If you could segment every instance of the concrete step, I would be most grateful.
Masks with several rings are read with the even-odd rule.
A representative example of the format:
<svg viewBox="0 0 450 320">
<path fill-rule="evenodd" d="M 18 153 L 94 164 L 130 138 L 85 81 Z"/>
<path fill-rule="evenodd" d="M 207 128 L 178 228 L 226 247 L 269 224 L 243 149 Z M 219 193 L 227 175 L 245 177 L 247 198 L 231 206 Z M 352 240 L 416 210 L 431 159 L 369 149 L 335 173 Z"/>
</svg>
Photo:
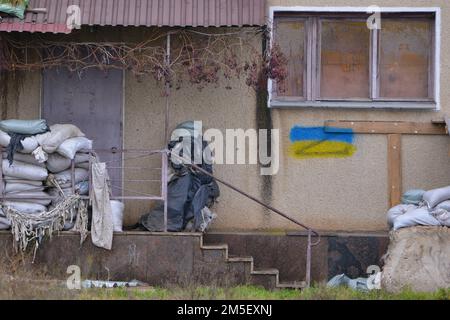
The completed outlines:
<svg viewBox="0 0 450 320">
<path fill-rule="evenodd" d="M 289 282 L 279 283 L 277 286 L 278 289 L 286 289 L 301 290 L 307 288 L 306 283 L 305 281 L 302 281 L 298 282 Z"/>
<path fill-rule="evenodd" d="M 266 289 L 271 290 L 276 288 L 279 282 L 279 271 L 276 269 L 264 269 L 262 270 L 253 270 L 251 273 L 251 284 L 264 287 Z"/>
<path fill-rule="evenodd" d="M 205 245 L 201 244 L 202 254 L 202 258 L 205 262 L 212 263 L 224 263 L 228 266 L 223 270 L 227 270 L 230 283 L 239 284 L 250 284 L 260 286 L 270 290 L 277 289 L 291 289 L 300 290 L 306 287 L 305 281 L 279 283 L 279 270 L 267 268 L 265 269 L 255 269 L 254 262 L 254 258 L 250 256 L 243 256 L 229 255 L 229 248 L 227 244 L 211 244 Z"/>
</svg>

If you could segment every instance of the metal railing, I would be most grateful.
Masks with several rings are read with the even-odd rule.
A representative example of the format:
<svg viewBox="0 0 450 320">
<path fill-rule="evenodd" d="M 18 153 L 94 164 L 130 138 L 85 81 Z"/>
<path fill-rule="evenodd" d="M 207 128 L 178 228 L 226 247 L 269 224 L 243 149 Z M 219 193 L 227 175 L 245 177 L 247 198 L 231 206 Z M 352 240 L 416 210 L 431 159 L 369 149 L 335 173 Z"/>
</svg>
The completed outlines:
<svg viewBox="0 0 450 320">
<path fill-rule="evenodd" d="M 318 245 L 320 242 L 320 235 L 317 231 L 302 223 L 294 218 L 283 212 L 267 204 L 255 197 L 242 190 L 228 182 L 222 179 L 218 178 L 211 173 L 205 170 L 197 165 L 191 163 L 189 164 L 184 164 L 185 166 L 194 168 L 196 170 L 214 179 L 218 182 L 260 205 L 299 226 L 307 231 L 307 242 L 306 265 L 306 274 L 305 281 L 308 288 L 311 284 L 311 273 L 312 251 L 312 247 Z M 171 156 L 177 158 L 181 162 L 185 160 L 185 159 L 173 153 L 170 153 Z M 317 240 L 313 242 L 312 239 L 313 235 L 317 237 Z"/>
<path fill-rule="evenodd" d="M 121 194 L 110 196 L 114 200 L 143 200 L 162 201 L 164 204 L 164 232 L 168 232 L 167 225 L 168 195 L 168 164 L 169 152 L 172 157 L 179 158 L 182 163 L 185 159 L 167 150 L 135 150 L 131 149 L 123 150 L 114 149 L 114 150 L 97 149 L 95 150 L 83 150 L 82 152 L 90 154 L 98 157 L 99 153 L 108 153 L 117 154 L 120 156 L 108 161 L 102 161 L 107 164 L 107 170 L 121 170 L 123 176 L 123 171 L 128 169 L 137 170 L 156 170 L 161 171 L 160 179 L 126 179 L 121 178 L 122 187 L 115 186 L 123 192 L 129 192 L 138 194 L 133 196 Z M 320 236 L 318 232 L 285 213 L 271 206 L 224 180 L 215 176 L 197 165 L 191 163 L 183 165 L 192 168 L 214 179 L 218 182 L 267 209 L 302 228 L 307 231 L 306 273 L 306 284 L 309 288 L 311 282 L 312 247 L 318 245 L 320 241 Z M 155 183 L 160 183 L 160 195 L 147 194 L 141 191 L 131 190 L 124 188 L 123 184 L 125 181 L 129 183 L 137 182 L 142 183 L 150 182 Z M 13 201 L 28 200 L 54 200 L 56 197 L 35 197 L 6 194 L 3 185 L 3 173 L 2 166 L 0 166 L 0 199 Z M 146 167 L 136 166 L 128 167 L 123 164 L 126 162 L 151 157 L 159 154 L 161 158 L 161 167 Z M 75 172 L 76 164 L 74 159 L 71 163 L 71 186 L 72 192 L 75 192 L 76 185 Z M 81 198 L 90 200 L 92 188 L 92 157 L 90 157 L 89 166 L 89 194 Z M 117 162 L 123 163 L 122 165 L 108 166 Z M 129 157 L 124 157 L 125 154 L 135 154 L 135 156 Z M 317 237 L 317 240 L 313 242 L 312 237 Z"/>
</svg>

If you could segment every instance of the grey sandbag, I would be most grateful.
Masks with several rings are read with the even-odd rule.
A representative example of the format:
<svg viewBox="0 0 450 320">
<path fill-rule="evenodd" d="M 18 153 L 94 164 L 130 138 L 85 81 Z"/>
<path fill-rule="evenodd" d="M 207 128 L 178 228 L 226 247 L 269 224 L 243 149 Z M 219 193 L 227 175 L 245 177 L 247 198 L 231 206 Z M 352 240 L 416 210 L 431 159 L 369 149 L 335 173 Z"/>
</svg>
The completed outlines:
<svg viewBox="0 0 450 320">
<path fill-rule="evenodd" d="M 425 190 L 417 189 L 412 189 L 414 190 L 410 190 L 404 193 L 401 200 L 402 202 L 402 204 L 411 205 L 419 205 L 423 200 L 423 195 L 424 195 L 426 191 Z"/>
<path fill-rule="evenodd" d="M 417 226 L 440 226 L 441 224 L 429 211 L 427 207 L 421 207 L 415 210 L 409 211 L 395 219 L 394 222 L 393 230 L 397 230 L 401 228 Z"/>
<path fill-rule="evenodd" d="M 367 278 L 362 278 L 352 279 L 345 275 L 346 274 L 341 274 L 334 277 L 328 281 L 327 286 L 328 287 L 334 288 L 342 286 L 345 286 L 355 290 L 366 291 L 368 291 Z"/>
<path fill-rule="evenodd" d="M 449 200 L 442 202 L 437 205 L 436 208 L 437 209 L 442 209 L 450 212 L 450 200 Z"/>
<path fill-rule="evenodd" d="M 33 135 L 40 134 L 45 132 L 49 129 L 47 125 L 46 120 L 42 119 L 34 120 L 22 120 L 13 119 L 7 120 L 0 121 L 0 130 L 9 133 L 16 133 L 28 135 Z"/>
<path fill-rule="evenodd" d="M 427 205 L 430 209 L 435 207 L 440 203 L 446 200 L 450 200 L 450 186 L 445 187 L 431 190 L 426 192 L 423 196 L 423 200 L 425 201 Z"/>
<path fill-rule="evenodd" d="M 387 222 L 390 229 L 394 226 L 394 221 L 400 216 L 408 212 L 409 211 L 414 210 L 418 208 L 418 206 L 410 204 L 403 204 L 395 206 L 388 211 L 387 216 Z"/>
</svg>

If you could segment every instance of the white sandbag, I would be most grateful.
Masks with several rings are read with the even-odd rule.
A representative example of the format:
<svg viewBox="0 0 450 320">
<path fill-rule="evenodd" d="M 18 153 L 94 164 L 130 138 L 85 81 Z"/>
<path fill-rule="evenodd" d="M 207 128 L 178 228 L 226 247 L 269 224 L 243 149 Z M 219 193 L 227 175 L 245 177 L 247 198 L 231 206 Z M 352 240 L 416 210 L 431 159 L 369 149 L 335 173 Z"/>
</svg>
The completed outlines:
<svg viewBox="0 0 450 320">
<path fill-rule="evenodd" d="M 437 209 L 443 209 L 450 212 L 450 200 L 449 200 L 442 202 L 437 205 L 436 208 Z"/>
<path fill-rule="evenodd" d="M 48 176 L 48 172 L 45 168 L 26 163 L 19 161 L 14 161 L 12 165 L 10 165 L 8 160 L 4 159 L 2 162 L 2 166 L 3 174 L 8 176 L 27 180 L 31 180 L 42 181 L 46 180 Z"/>
<path fill-rule="evenodd" d="M 123 232 L 123 223 L 124 205 L 121 201 L 111 200 L 110 202 L 112 211 L 113 229 L 114 232 Z"/>
<path fill-rule="evenodd" d="M 54 175 L 55 178 L 58 183 L 58 184 L 62 185 L 73 182 L 72 181 L 71 170 L 68 170 L 61 172 Z M 83 169 L 79 168 L 75 168 L 74 172 L 75 176 L 75 184 L 76 184 L 83 181 L 87 181 L 89 177 L 89 173 L 88 170 Z"/>
<path fill-rule="evenodd" d="M 418 206 L 414 205 L 410 205 L 402 204 L 394 207 L 389 210 L 387 214 L 387 222 L 389 227 L 392 228 L 394 225 L 394 221 L 400 216 L 404 214 L 409 211 L 414 210 L 418 208 Z"/>
<path fill-rule="evenodd" d="M 75 137 L 77 138 L 72 138 L 65 141 L 58 147 L 57 152 L 65 157 L 69 158 L 70 159 L 74 159 L 76 153 L 81 150 L 87 150 L 92 149 L 92 144 L 94 143 L 90 140 L 84 137 Z"/>
<path fill-rule="evenodd" d="M 9 201 L 5 201 L 3 205 L 6 207 L 10 207 L 22 213 L 29 214 L 33 214 L 37 213 L 44 212 L 46 211 L 46 207 L 40 204 L 34 203 L 23 202 Z"/>
<path fill-rule="evenodd" d="M 47 168 L 50 172 L 54 173 L 58 173 L 66 170 L 70 168 L 71 166 L 71 160 L 57 153 L 52 153 L 54 154 L 49 154 L 47 162 Z"/>
<path fill-rule="evenodd" d="M 5 147 L 7 147 L 9 145 L 11 138 L 6 132 L 0 130 L 0 146 Z"/>
<path fill-rule="evenodd" d="M 40 204 L 46 206 L 50 204 L 51 203 L 51 199 L 44 199 L 49 197 L 49 194 L 43 191 L 21 191 L 23 192 L 6 193 L 7 198 L 8 197 L 18 197 L 15 200 L 22 202 L 33 203 Z M 38 198 L 43 198 L 41 199 L 36 199 Z"/>
<path fill-rule="evenodd" d="M 80 163 L 76 164 L 77 169 L 78 168 L 82 168 L 88 170 L 89 170 L 89 164 L 90 166 L 89 162 L 82 162 L 84 163 Z"/>
<path fill-rule="evenodd" d="M 33 157 L 35 158 L 37 162 L 41 164 L 45 163 L 48 159 L 48 154 L 41 148 L 43 147 L 37 147 L 32 153 Z"/>
<path fill-rule="evenodd" d="M 426 203 L 428 207 L 429 208 L 433 208 L 437 206 L 440 203 L 447 200 L 450 200 L 450 186 L 449 186 L 447 187 L 446 187 L 435 189 L 428 191 L 423 195 L 423 199 Z"/>
<path fill-rule="evenodd" d="M 40 146 L 42 146 L 43 150 L 48 153 L 54 153 L 61 144 L 68 139 L 76 137 L 84 137 L 84 135 L 79 128 L 74 125 L 70 124 L 55 124 L 50 127 L 50 132 L 37 136 L 37 140 Z"/>
<path fill-rule="evenodd" d="M 24 149 L 19 151 L 20 153 L 29 154 L 33 152 L 39 145 L 35 135 L 30 137 L 28 137 L 21 141 L 23 148 Z"/>
<path fill-rule="evenodd" d="M 20 161 L 26 163 L 32 164 L 38 166 L 45 167 L 45 164 L 41 163 L 38 162 L 33 155 L 29 154 L 17 153 L 15 153 L 12 160 L 17 161 L 15 160 Z M 5 159 L 7 158 L 7 154 L 5 153 L 3 153 L 3 159 Z"/>
<path fill-rule="evenodd" d="M 44 186 L 38 186 L 30 184 L 22 183 L 9 183 L 9 182 L 5 184 L 4 192 L 7 193 L 13 193 L 25 191 L 42 191 L 44 190 Z"/>
<path fill-rule="evenodd" d="M 450 227 L 450 212 L 444 209 L 435 209 L 430 213 L 442 224 L 440 225 Z"/>
<path fill-rule="evenodd" d="M 437 219 L 430 214 L 429 209 L 425 207 L 421 207 L 414 210 L 409 211 L 402 215 L 397 217 L 394 221 L 394 225 L 393 230 L 397 230 L 401 228 L 417 226 L 439 226 L 442 224 Z"/>
<path fill-rule="evenodd" d="M 28 184 L 36 186 L 41 186 L 43 185 L 43 181 L 26 180 L 18 178 L 8 176 L 4 176 L 3 179 L 5 181 L 8 183 L 9 183 Z"/>
<path fill-rule="evenodd" d="M 75 155 L 75 163 L 77 164 L 87 162 L 89 162 L 90 158 L 90 154 L 88 153 L 82 153 L 80 152 Z"/>
</svg>

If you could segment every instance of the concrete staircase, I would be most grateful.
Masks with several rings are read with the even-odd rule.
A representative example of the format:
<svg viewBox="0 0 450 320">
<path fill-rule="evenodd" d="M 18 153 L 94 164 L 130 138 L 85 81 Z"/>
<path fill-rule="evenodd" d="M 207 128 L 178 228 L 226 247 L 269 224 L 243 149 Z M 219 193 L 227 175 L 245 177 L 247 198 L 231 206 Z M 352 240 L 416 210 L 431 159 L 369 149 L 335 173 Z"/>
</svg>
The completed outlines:
<svg viewBox="0 0 450 320">
<path fill-rule="evenodd" d="M 240 257 L 229 255 L 229 248 L 227 244 L 221 244 L 207 245 L 203 244 L 203 237 L 201 237 L 201 244 L 202 258 L 205 263 L 226 263 L 227 281 L 227 285 L 249 284 L 263 287 L 270 290 L 277 289 L 293 289 L 300 290 L 306 287 L 306 281 L 290 282 L 280 282 L 280 275 L 278 269 L 259 269 L 255 266 L 253 257 Z"/>
</svg>

